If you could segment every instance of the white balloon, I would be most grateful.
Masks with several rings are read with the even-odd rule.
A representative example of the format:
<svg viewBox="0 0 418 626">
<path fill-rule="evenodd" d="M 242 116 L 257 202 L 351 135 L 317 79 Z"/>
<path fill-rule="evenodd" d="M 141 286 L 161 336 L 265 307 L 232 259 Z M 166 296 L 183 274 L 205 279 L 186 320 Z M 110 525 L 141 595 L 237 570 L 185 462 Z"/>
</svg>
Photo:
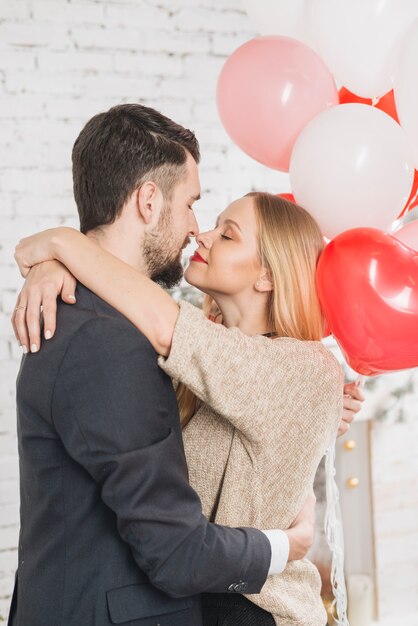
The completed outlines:
<svg viewBox="0 0 418 626">
<path fill-rule="evenodd" d="M 317 50 L 337 80 L 354 93 L 362 97 L 369 98 L 381 97 L 391 89 L 393 76 L 403 37 L 411 24 L 418 15 L 418 0 L 311 0 L 311 27 Z"/>
<path fill-rule="evenodd" d="M 244 3 L 248 14 L 256 30 L 262 35 L 277 35 L 291 37 L 313 47 L 313 39 L 311 33 L 309 20 L 311 0 L 245 0 Z"/>
<path fill-rule="evenodd" d="M 418 20 L 416 20 L 404 39 L 400 57 L 395 71 L 394 84 L 395 101 L 398 115 L 400 122 L 406 133 L 413 155 L 415 167 L 418 170 Z"/>
<path fill-rule="evenodd" d="M 291 156 L 290 169 L 291 186 L 297 202 L 308 210 L 316 219 L 327 237 L 331 238 L 348 229 L 358 227 L 371 227 L 387 230 L 406 204 L 412 187 L 414 170 L 403 129 L 387 114 L 371 106 L 360 104 L 343 104 L 318 114 L 304 129 L 297 140 Z"/>
</svg>

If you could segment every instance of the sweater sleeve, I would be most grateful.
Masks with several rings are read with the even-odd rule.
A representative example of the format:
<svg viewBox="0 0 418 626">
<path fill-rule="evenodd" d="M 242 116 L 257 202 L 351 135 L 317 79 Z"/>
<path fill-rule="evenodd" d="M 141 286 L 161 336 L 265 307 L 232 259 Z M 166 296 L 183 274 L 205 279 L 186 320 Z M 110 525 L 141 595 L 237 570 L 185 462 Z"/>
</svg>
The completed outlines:
<svg viewBox="0 0 418 626">
<path fill-rule="evenodd" d="M 201 310 L 186 302 L 182 302 L 174 333 L 170 355 L 166 358 L 160 357 L 159 364 L 170 376 L 182 382 L 215 411 L 229 421 L 251 441 L 259 441 L 269 434 L 269 421 L 265 418 L 272 413 L 285 414 L 290 402 L 293 413 L 298 411 L 298 406 L 305 407 L 307 402 L 311 404 L 313 412 L 322 411 L 325 404 L 331 400 L 336 404 L 335 400 L 337 392 L 342 404 L 343 395 L 342 388 L 343 380 L 341 368 L 335 358 L 318 342 L 305 342 L 289 338 L 280 338 L 272 340 L 262 336 L 247 336 L 236 328 L 226 328 L 207 319 Z"/>
</svg>

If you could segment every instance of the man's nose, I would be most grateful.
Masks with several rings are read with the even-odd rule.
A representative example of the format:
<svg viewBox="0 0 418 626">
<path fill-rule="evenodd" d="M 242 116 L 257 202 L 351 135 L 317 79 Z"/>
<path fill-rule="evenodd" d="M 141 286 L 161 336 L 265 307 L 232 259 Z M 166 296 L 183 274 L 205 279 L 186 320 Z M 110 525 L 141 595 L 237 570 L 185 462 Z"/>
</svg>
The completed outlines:
<svg viewBox="0 0 418 626">
<path fill-rule="evenodd" d="M 199 234 L 199 227 L 196 219 L 193 212 L 191 212 L 192 214 L 189 226 L 189 236 L 194 237 L 196 238 Z"/>
</svg>

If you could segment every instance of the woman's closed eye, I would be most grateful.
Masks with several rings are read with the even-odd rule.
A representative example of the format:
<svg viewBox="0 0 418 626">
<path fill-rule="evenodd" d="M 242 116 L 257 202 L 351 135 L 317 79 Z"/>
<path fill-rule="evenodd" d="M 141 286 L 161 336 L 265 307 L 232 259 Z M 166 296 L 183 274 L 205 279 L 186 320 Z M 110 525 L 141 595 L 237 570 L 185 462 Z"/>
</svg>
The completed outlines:
<svg viewBox="0 0 418 626">
<path fill-rule="evenodd" d="M 232 238 L 227 236 L 223 234 L 222 233 L 221 238 L 222 238 L 226 240 L 232 240 Z"/>
</svg>

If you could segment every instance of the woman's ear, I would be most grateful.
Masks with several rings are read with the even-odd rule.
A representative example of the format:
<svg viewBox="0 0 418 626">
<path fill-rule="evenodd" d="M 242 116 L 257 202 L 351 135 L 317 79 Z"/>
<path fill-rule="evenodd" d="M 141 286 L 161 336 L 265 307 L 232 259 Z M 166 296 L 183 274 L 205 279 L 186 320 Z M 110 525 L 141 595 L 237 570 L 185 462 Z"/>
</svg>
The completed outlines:
<svg viewBox="0 0 418 626">
<path fill-rule="evenodd" d="M 271 275 L 270 271 L 263 268 L 263 271 L 256 283 L 255 286 L 256 291 L 263 292 L 270 292 L 274 290 L 274 286 Z"/>
<path fill-rule="evenodd" d="M 157 223 L 158 221 L 162 205 L 162 195 L 156 184 L 151 181 L 147 181 L 138 188 L 134 192 L 137 211 L 140 218 L 141 218 L 145 225 Z"/>
</svg>

